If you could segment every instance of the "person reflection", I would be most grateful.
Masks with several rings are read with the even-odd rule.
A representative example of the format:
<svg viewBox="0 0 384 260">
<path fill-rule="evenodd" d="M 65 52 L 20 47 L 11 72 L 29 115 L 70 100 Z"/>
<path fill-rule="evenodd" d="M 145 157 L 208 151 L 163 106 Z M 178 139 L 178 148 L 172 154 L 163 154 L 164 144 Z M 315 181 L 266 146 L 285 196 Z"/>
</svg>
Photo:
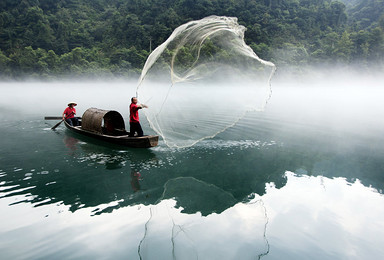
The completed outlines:
<svg viewBox="0 0 384 260">
<path fill-rule="evenodd" d="M 65 136 L 63 140 L 66 147 L 68 148 L 69 152 L 70 155 L 74 155 L 77 149 L 77 148 L 76 144 L 80 141 L 79 140 L 73 137 L 69 136 Z"/>
<path fill-rule="evenodd" d="M 141 176 L 140 172 L 136 171 L 137 170 L 132 170 L 131 173 L 131 186 L 134 192 L 136 192 L 140 190 L 140 185 L 139 181 L 141 180 Z"/>
</svg>

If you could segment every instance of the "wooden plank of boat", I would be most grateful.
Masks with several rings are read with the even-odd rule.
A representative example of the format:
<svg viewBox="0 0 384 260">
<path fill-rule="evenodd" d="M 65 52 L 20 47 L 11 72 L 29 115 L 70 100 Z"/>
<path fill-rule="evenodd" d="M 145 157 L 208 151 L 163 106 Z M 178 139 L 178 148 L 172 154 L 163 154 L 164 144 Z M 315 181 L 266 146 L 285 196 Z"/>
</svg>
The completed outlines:
<svg viewBox="0 0 384 260">
<path fill-rule="evenodd" d="M 125 131 L 117 135 L 112 135 L 102 134 L 90 131 L 85 130 L 80 126 L 73 126 L 69 125 L 66 121 L 64 121 L 66 128 L 74 132 L 101 140 L 129 147 L 138 148 L 148 148 L 153 147 L 158 145 L 158 135 L 145 135 L 141 137 L 129 137 L 128 135 L 129 133 Z"/>
</svg>

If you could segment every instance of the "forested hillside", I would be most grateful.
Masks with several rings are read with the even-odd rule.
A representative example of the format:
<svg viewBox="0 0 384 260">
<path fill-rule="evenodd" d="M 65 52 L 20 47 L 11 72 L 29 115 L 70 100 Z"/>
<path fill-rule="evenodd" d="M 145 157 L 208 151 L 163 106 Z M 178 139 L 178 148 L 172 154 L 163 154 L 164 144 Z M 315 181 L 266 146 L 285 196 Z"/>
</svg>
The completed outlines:
<svg viewBox="0 0 384 260">
<path fill-rule="evenodd" d="M 19 79 L 25 77 L 37 77 L 50 78 L 82 76 L 114 77 L 127 76 L 140 72 L 149 53 L 160 44 L 167 39 L 174 29 L 183 23 L 212 15 L 237 16 L 240 23 L 247 28 L 245 40 L 261 58 L 272 61 L 279 67 L 295 67 L 312 64 L 359 64 L 360 66 L 383 65 L 384 55 L 384 0 L 342 0 L 338 1 L 324 0 L 0 0 L 0 77 L 4 79 Z"/>
</svg>

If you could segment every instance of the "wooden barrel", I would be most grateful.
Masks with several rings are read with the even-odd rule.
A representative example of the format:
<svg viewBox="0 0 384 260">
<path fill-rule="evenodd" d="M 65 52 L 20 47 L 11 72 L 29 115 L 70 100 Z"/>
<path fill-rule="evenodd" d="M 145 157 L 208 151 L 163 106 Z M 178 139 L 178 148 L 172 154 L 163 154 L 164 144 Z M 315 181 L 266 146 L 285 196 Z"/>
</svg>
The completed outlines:
<svg viewBox="0 0 384 260">
<path fill-rule="evenodd" d="M 124 120 L 120 113 L 116 111 L 110 110 L 106 110 L 95 108 L 88 108 L 84 113 L 82 117 L 82 129 L 88 131 L 95 132 L 101 134 L 113 134 L 117 131 L 125 131 L 125 125 Z"/>
</svg>

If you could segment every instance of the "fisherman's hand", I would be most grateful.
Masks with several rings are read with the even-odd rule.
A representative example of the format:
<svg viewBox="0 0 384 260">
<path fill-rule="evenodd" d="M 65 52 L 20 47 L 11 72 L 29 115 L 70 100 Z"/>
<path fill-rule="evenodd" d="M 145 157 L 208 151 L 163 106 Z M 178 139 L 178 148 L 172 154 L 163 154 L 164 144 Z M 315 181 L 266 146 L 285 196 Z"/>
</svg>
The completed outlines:
<svg viewBox="0 0 384 260">
<path fill-rule="evenodd" d="M 148 108 L 148 106 L 144 104 L 142 104 L 140 105 L 144 108 Z"/>
</svg>

